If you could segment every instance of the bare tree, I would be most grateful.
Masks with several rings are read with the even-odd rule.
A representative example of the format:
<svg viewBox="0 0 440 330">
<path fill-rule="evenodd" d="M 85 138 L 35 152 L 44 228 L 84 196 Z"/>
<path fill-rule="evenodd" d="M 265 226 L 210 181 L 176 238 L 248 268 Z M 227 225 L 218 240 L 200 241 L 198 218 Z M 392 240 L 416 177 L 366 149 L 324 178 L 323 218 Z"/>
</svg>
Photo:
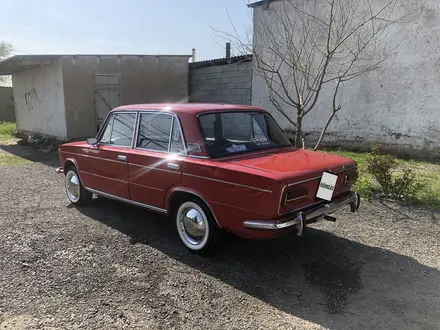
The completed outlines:
<svg viewBox="0 0 440 330">
<path fill-rule="evenodd" d="M 244 52 L 253 52 L 255 70 L 264 80 L 268 88 L 270 101 L 273 105 L 295 129 L 295 143 L 297 147 L 304 147 L 304 136 L 302 126 L 304 117 L 314 110 L 319 99 L 324 90 L 326 95 L 332 95 L 331 110 L 314 149 L 318 148 L 333 118 L 343 106 L 337 102 L 339 93 L 343 84 L 377 68 L 390 57 L 403 39 L 397 36 L 401 31 L 400 26 L 411 21 L 411 16 L 415 11 L 410 9 L 409 1 L 401 0 L 283 0 L 268 4 L 254 16 L 253 40 L 242 40 L 236 35 L 218 31 L 220 36 L 232 42 Z"/>
<path fill-rule="evenodd" d="M 0 41 L 0 60 L 2 60 L 8 57 L 12 54 L 13 50 L 13 47 L 11 43 Z M 0 76 L 0 86 L 7 82 L 8 78 L 7 76 Z"/>
</svg>

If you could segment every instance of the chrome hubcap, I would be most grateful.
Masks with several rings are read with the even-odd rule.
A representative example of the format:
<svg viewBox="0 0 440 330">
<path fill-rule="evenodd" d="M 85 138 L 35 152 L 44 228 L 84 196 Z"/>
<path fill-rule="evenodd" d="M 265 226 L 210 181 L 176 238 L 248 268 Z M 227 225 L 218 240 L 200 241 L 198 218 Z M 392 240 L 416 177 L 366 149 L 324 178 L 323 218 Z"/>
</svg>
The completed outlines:
<svg viewBox="0 0 440 330">
<path fill-rule="evenodd" d="M 79 180 L 75 172 L 71 171 L 69 171 L 66 176 L 66 188 L 68 196 L 71 202 L 78 202 L 78 201 L 80 197 L 80 191 Z"/>
<path fill-rule="evenodd" d="M 182 205 L 178 213 L 178 220 L 179 231 L 182 238 L 185 244 L 191 248 L 197 249 L 198 247 L 202 247 L 206 244 L 208 233 L 208 227 L 206 217 L 204 213 L 194 204 L 189 202 Z"/>
</svg>

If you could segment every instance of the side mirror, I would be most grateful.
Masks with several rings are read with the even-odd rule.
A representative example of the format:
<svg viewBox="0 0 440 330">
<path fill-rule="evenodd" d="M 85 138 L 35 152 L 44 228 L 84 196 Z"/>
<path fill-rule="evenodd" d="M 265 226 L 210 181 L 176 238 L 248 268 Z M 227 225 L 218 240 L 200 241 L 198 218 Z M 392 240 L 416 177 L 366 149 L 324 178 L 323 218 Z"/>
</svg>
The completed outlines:
<svg viewBox="0 0 440 330">
<path fill-rule="evenodd" d="M 98 140 L 95 138 L 88 138 L 87 141 L 88 144 L 92 146 L 96 146 L 98 144 Z"/>
</svg>

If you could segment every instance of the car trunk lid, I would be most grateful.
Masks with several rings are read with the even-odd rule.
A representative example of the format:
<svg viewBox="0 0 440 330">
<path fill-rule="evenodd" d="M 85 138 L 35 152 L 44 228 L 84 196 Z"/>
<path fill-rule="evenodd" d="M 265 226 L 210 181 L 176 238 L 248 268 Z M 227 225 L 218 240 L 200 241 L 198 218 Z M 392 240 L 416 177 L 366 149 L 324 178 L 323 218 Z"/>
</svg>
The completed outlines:
<svg viewBox="0 0 440 330">
<path fill-rule="evenodd" d="M 328 172 L 338 175 L 338 177 L 334 191 L 333 198 L 340 196 L 349 191 L 351 186 L 357 178 L 357 164 L 351 159 L 327 153 L 306 150 L 293 148 L 285 148 L 281 149 L 269 150 L 264 153 L 238 155 L 228 159 L 229 163 L 258 171 L 268 172 L 281 183 L 282 189 L 278 213 L 283 214 L 295 209 L 322 202 L 316 195 L 323 172 Z M 288 202 L 285 201 L 292 198 L 292 201 Z M 287 198 L 288 192 L 291 198 Z"/>
</svg>

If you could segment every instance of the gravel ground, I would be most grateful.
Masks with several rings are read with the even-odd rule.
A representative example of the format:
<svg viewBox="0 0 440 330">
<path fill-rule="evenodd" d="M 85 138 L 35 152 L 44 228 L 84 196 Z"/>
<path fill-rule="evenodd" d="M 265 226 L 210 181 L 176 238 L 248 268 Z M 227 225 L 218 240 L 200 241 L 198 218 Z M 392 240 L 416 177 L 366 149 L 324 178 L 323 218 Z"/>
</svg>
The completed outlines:
<svg viewBox="0 0 440 330">
<path fill-rule="evenodd" d="M 183 248 L 171 220 L 131 206 L 99 198 L 94 200 L 93 205 L 83 208 L 71 207 L 64 193 L 62 176 L 55 174 L 52 167 L 40 163 L 0 168 L 0 329 L 296 329 L 440 329 L 440 215 L 421 210 L 415 210 L 378 202 L 362 204 L 359 214 L 340 212 L 337 223 L 319 223 L 308 229 L 307 236 L 299 238 L 293 235 L 270 241 L 257 242 L 235 239 L 226 242 L 209 258 L 192 255 Z"/>
</svg>

